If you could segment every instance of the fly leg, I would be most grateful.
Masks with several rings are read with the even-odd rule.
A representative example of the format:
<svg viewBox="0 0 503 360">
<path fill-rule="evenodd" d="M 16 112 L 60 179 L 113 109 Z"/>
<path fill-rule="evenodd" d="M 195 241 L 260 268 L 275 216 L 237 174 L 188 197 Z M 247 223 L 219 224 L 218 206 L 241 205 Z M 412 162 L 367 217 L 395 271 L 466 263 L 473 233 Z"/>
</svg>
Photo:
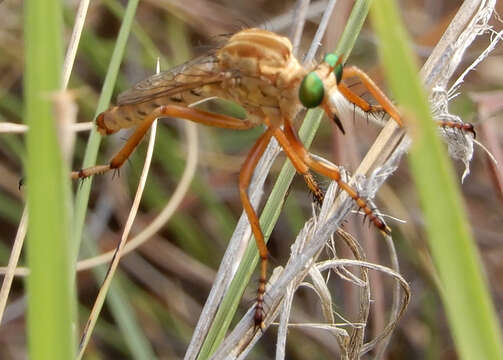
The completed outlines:
<svg viewBox="0 0 503 360">
<path fill-rule="evenodd" d="M 157 107 L 153 112 L 146 116 L 142 123 L 139 125 L 123 147 L 107 165 L 98 165 L 77 171 L 73 171 L 71 174 L 72 179 L 85 178 L 94 175 L 104 173 L 111 170 L 120 168 L 129 157 L 149 129 L 157 118 L 166 117 L 173 117 L 182 118 L 214 127 L 242 130 L 249 129 L 255 125 L 247 121 L 227 116 L 181 106 L 171 105 Z M 99 120 L 103 114 L 98 117 Z"/>
<path fill-rule="evenodd" d="M 318 205 L 321 207 L 322 204 L 325 196 L 324 192 L 320 187 L 318 183 L 311 172 L 309 170 L 305 173 L 301 173 L 308 188 L 313 196 L 316 203 Z"/>
<path fill-rule="evenodd" d="M 470 123 L 458 122 L 447 120 L 437 120 L 437 125 L 441 127 L 448 127 L 460 130 L 464 132 L 468 132 L 472 134 L 474 139 L 475 137 L 476 139 L 476 133 L 474 129 L 474 126 Z"/>
<path fill-rule="evenodd" d="M 285 118 L 284 125 L 284 130 L 276 130 L 275 136 L 289 158 L 299 172 L 303 173 L 309 168 L 336 181 L 340 188 L 344 190 L 353 200 L 356 204 L 364 213 L 367 218 L 379 229 L 388 235 L 391 231 L 380 217 L 373 211 L 365 200 L 358 195 L 357 191 L 341 179 L 340 171 L 336 168 L 316 160 L 312 158 L 299 139 L 289 120 Z"/>
<path fill-rule="evenodd" d="M 387 113 L 401 126 L 403 126 L 403 122 L 396 107 L 394 105 L 367 74 L 357 67 L 351 66 L 349 67 L 344 67 L 342 79 L 353 77 L 358 77 L 380 105 L 372 105 L 356 94 L 344 84 L 342 82 L 338 84 L 338 89 L 347 100 L 359 107 L 363 110 L 367 112 L 385 111 Z M 474 128 L 472 124 L 459 122 L 447 121 L 437 121 L 438 126 L 454 128 L 462 131 L 471 133 L 474 137 L 476 136 Z"/>
<path fill-rule="evenodd" d="M 344 67 L 343 72 L 342 79 L 357 77 L 369 91 L 382 108 L 371 105 L 366 101 L 356 94 L 344 84 L 341 81 L 338 85 L 339 90 L 347 100 L 366 111 L 374 111 L 385 110 L 400 126 L 404 126 L 398 111 L 398 110 L 392 102 L 387 97 L 367 74 L 357 67 L 350 66 L 348 67 Z"/>
<path fill-rule="evenodd" d="M 355 105 L 361 109 L 365 112 L 376 112 L 385 111 L 382 105 L 377 105 L 371 104 L 360 96 L 358 95 L 346 85 L 343 83 L 338 84 L 338 91 L 351 103 Z"/>
<path fill-rule="evenodd" d="M 266 148 L 273 133 L 274 129 L 270 127 L 260 137 L 256 142 L 251 150 L 242 166 L 239 176 L 239 191 L 242 204 L 251 226 L 252 230 L 260 256 L 260 273 L 259 284 L 257 292 L 257 300 L 254 318 L 255 326 L 264 329 L 264 322 L 263 324 L 264 315 L 263 306 L 267 272 L 268 251 L 260 225 L 258 217 L 250 201 L 247 191 L 254 170 L 259 160 Z"/>
<path fill-rule="evenodd" d="M 308 167 L 297 153 L 293 152 L 289 152 L 285 149 L 291 147 L 290 144 L 282 130 L 277 127 L 274 131 L 274 136 L 287 155 L 297 172 L 303 176 L 305 182 L 309 189 L 315 197 L 317 203 L 321 205 L 323 201 L 324 197 L 324 192 L 320 188 L 316 180 L 313 176 Z"/>
</svg>

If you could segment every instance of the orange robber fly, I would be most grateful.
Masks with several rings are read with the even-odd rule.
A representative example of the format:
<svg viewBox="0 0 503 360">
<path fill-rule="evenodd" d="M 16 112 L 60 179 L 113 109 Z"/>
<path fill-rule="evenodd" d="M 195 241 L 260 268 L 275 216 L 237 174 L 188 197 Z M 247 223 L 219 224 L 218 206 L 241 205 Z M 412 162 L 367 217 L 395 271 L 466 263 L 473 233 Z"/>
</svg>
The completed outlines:
<svg viewBox="0 0 503 360">
<path fill-rule="evenodd" d="M 401 126 L 402 121 L 397 109 L 365 72 L 354 66 L 344 67 L 339 56 L 333 53 L 327 54 L 319 65 L 309 70 L 303 67 L 292 53 L 292 45 L 289 39 L 266 30 L 254 28 L 240 31 L 230 37 L 226 43 L 210 55 L 203 56 L 139 82 L 134 87 L 118 96 L 117 105 L 100 114 L 95 121 L 101 135 L 109 135 L 125 128 L 137 127 L 120 152 L 106 165 L 100 165 L 72 172 L 72 178 L 83 178 L 120 168 L 137 146 L 156 119 L 167 117 L 180 118 L 215 127 L 239 130 L 246 130 L 263 124 L 266 130 L 257 140 L 245 160 L 239 175 L 239 191 L 242 204 L 252 228 L 261 259 L 260 274 L 254 320 L 256 326 L 263 328 L 264 311 L 263 306 L 267 271 L 268 251 L 257 215 L 251 204 L 247 191 L 254 170 L 270 139 L 274 136 L 298 172 L 302 175 L 313 194 L 321 201 L 323 194 L 310 171 L 314 171 L 336 181 L 340 188 L 348 194 L 363 213 L 382 232 L 389 234 L 390 230 L 383 220 L 351 186 L 342 180 L 340 171 L 335 167 L 314 159 L 300 141 L 294 126 L 294 120 L 301 109 L 321 107 L 330 118 L 345 132 L 330 98 L 337 92 L 355 106 L 366 112 L 385 112 Z M 240 104 L 247 112 L 245 120 L 188 107 L 209 97 L 223 98 Z M 357 77 L 380 105 L 372 105 L 350 89 L 342 80 Z M 471 124 L 441 123 L 442 126 L 454 127 L 474 133 Z"/>
</svg>

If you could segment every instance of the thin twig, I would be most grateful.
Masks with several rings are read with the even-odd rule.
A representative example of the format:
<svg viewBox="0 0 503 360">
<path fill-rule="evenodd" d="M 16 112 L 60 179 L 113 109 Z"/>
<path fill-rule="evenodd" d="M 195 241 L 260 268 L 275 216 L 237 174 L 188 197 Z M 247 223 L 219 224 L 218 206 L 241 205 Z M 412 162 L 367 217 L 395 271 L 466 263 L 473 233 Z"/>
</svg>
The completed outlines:
<svg viewBox="0 0 503 360">
<path fill-rule="evenodd" d="M 294 57 L 298 55 L 297 54 L 301 39 L 307 14 L 309 8 L 310 0 L 298 0 L 294 12 L 293 19 L 292 23 L 298 25 L 292 27 L 290 33 L 289 37 L 292 43 Z"/>
<path fill-rule="evenodd" d="M 28 131 L 28 126 L 23 124 L 14 123 L 6 122 L 0 122 L 0 133 L 8 133 L 15 134 L 24 133 Z M 86 122 L 80 123 L 71 124 L 70 131 L 77 132 L 90 131 L 94 125 L 92 122 Z"/>
<path fill-rule="evenodd" d="M 309 64 L 314 58 L 320 45 L 321 45 L 321 41 L 324 35 L 326 30 L 334 8 L 337 0 L 330 0 L 328 3 L 324 12 L 316 33 L 314 37 L 310 47 L 306 55 L 303 60 L 302 64 Z"/>
<path fill-rule="evenodd" d="M 184 358 L 185 360 L 196 359 L 202 345 L 218 308 L 228 286 L 232 280 L 236 263 L 239 263 L 242 256 L 241 248 L 243 243 L 247 243 L 251 235 L 251 229 L 246 214 L 243 212 L 237 224 L 221 262 L 214 284 L 211 290 L 193 334 L 192 338 Z M 272 139 L 257 166 L 249 188 L 250 200 L 255 209 L 260 200 L 263 193 L 263 186 L 268 173 L 275 159 L 279 153 L 279 147 L 276 141 Z"/>
<path fill-rule="evenodd" d="M 390 319 L 398 319 L 400 315 L 400 283 L 397 281 L 394 286 L 392 296 L 392 306 L 390 314 Z M 394 244 L 392 240 L 389 236 L 385 236 L 385 242 L 389 252 L 390 256 L 391 263 L 391 267 L 396 273 L 400 273 L 398 258 Z M 379 345 L 375 355 L 375 359 L 379 359 L 383 358 L 387 348 L 391 339 L 391 331 L 382 341 Z"/>
<path fill-rule="evenodd" d="M 62 83 L 62 88 L 63 90 L 67 88 L 68 83 L 73 67 L 78 47 L 90 2 L 89 0 L 81 0 L 75 17 L 75 21 L 71 37 L 68 48 L 66 54 L 63 66 Z"/>
<path fill-rule="evenodd" d="M 146 157 L 142 173 L 139 182 L 136 194 L 120 241 L 116 249 L 110 266 L 98 294 L 83 332 L 79 347 L 79 353 L 76 359 L 80 360 L 84 353 L 97 321 L 107 293 L 121 257 L 123 249 L 131 229 L 139 207 L 144 188 L 146 183 L 147 177 L 151 162 L 155 141 L 157 123 L 157 119 L 151 126 L 151 130 Z"/>
<path fill-rule="evenodd" d="M 0 291 L 0 325 L 2 322 L 3 316 L 7 302 L 8 297 L 11 287 L 12 283 L 15 273 L 16 266 L 18 262 L 26 233 L 27 228 L 28 212 L 27 207 L 25 207 L 20 221 L 15 239 L 13 244 L 5 274 Z"/>
<path fill-rule="evenodd" d="M 360 355 L 360 350 L 363 344 L 365 336 L 366 325 L 368 321 L 368 317 L 370 312 L 371 294 L 369 279 L 368 274 L 368 269 L 364 267 L 360 267 L 361 284 L 359 287 L 360 298 L 359 305 L 359 313 L 355 323 L 365 324 L 365 326 L 354 326 L 351 332 L 347 346 L 341 346 L 341 359 L 344 355 L 348 359 L 358 359 Z M 350 234 L 339 228 L 337 233 L 345 242 L 351 251 L 356 260 L 362 261 L 366 261 L 366 256 L 363 249 L 357 241 Z"/>
</svg>

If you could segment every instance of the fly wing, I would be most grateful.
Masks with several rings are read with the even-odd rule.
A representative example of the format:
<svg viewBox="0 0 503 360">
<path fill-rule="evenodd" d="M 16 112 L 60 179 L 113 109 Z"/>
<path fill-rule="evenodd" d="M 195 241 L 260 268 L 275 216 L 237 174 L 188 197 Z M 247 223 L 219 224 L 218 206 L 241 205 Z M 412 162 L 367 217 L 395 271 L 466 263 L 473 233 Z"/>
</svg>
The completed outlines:
<svg viewBox="0 0 503 360">
<path fill-rule="evenodd" d="M 117 99 L 117 106 L 126 105 L 137 104 L 152 100 L 156 98 L 173 95 L 210 84 L 215 84 L 223 81 L 224 77 L 218 69 L 218 59 L 213 55 L 208 56 L 203 56 L 177 66 L 167 71 L 156 74 L 135 84 L 132 88 L 120 94 Z"/>
</svg>

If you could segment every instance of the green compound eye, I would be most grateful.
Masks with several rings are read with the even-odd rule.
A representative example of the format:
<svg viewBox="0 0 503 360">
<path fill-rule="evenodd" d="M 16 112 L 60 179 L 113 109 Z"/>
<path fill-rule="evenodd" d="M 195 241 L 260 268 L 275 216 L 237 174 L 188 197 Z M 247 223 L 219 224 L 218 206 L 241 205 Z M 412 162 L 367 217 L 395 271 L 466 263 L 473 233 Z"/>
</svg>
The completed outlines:
<svg viewBox="0 0 503 360">
<path fill-rule="evenodd" d="M 343 69 L 343 68 L 342 64 L 338 63 L 339 57 L 336 55 L 332 53 L 327 53 L 324 58 L 324 62 L 334 69 L 334 74 L 336 78 L 337 84 L 339 84 L 342 79 Z"/>
<path fill-rule="evenodd" d="M 312 108 L 316 107 L 320 105 L 324 97 L 324 86 L 322 81 L 316 73 L 317 72 L 309 72 L 304 78 L 301 83 L 299 90 L 299 97 L 301 104 L 307 108 Z"/>
<path fill-rule="evenodd" d="M 328 64 L 330 67 L 334 68 L 336 65 L 338 60 L 338 56 L 333 53 L 327 53 L 324 58 L 324 62 Z"/>
</svg>

